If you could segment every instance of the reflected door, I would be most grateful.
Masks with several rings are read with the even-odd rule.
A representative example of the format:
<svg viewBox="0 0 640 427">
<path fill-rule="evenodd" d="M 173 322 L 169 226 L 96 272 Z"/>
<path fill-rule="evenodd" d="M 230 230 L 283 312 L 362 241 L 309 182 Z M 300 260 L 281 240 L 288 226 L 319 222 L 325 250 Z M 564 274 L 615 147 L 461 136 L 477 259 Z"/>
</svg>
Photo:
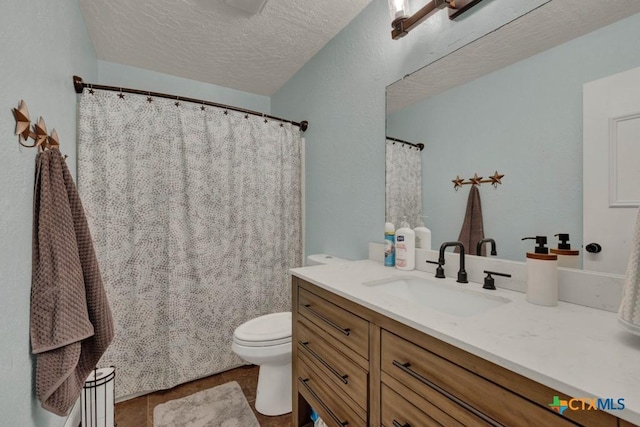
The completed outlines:
<svg viewBox="0 0 640 427">
<path fill-rule="evenodd" d="M 585 84 L 583 90 L 583 203 L 584 269 L 610 273 L 625 274 L 633 232 L 640 202 L 640 67 Z"/>
</svg>

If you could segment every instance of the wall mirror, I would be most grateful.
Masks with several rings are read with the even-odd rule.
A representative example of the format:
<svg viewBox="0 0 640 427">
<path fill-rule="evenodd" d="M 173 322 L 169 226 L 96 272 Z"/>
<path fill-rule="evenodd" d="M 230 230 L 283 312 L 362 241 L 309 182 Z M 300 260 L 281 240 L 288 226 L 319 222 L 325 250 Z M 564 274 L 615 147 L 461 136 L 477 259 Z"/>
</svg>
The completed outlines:
<svg viewBox="0 0 640 427">
<path fill-rule="evenodd" d="M 520 239 L 527 236 L 547 235 L 551 248 L 557 247 L 556 233 L 569 233 L 571 246 L 585 256 L 583 236 L 583 105 L 582 90 L 585 83 L 640 66 L 640 2 L 624 2 L 615 7 L 612 2 L 597 0 L 552 0 L 496 30 L 433 62 L 387 87 L 386 136 L 426 145 L 422 153 L 422 204 L 427 226 L 432 230 L 432 248 L 436 250 L 443 241 L 457 240 L 463 222 L 470 185 L 465 185 L 455 191 L 452 181 L 458 176 L 467 180 L 476 174 L 486 179 L 497 171 L 505 175 L 500 185 L 483 184 L 479 186 L 484 224 L 484 235 L 497 241 L 498 258 L 524 261 L 526 251 L 533 251 L 534 244 Z"/>
</svg>

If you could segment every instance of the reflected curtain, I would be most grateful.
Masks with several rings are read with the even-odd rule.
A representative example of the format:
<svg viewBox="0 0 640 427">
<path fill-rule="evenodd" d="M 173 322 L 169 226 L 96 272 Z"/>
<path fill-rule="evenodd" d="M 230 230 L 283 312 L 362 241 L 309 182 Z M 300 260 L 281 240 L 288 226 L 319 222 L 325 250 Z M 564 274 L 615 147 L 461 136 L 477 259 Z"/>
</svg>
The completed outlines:
<svg viewBox="0 0 640 427">
<path fill-rule="evenodd" d="M 418 148 L 387 139 L 386 144 L 386 221 L 393 223 L 396 228 L 400 228 L 400 223 L 405 217 L 412 229 L 422 222 L 422 167 L 421 152 Z"/>
<path fill-rule="evenodd" d="M 96 90 L 85 90 L 80 101 L 78 164 L 79 188 L 94 237 L 96 250 L 115 323 L 115 339 L 101 361 L 101 366 L 114 365 L 118 371 L 116 389 L 118 396 L 167 388 L 244 363 L 231 351 L 232 335 L 235 328 L 247 320 L 266 313 L 290 310 L 290 280 L 288 269 L 301 265 L 301 137 L 297 127 L 260 117 L 174 100 Z"/>
</svg>

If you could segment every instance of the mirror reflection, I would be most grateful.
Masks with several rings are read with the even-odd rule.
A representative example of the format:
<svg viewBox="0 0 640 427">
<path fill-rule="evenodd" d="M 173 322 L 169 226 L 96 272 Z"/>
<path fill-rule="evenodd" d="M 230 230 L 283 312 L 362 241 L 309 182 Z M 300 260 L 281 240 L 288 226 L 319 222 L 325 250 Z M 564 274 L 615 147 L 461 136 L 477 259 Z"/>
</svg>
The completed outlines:
<svg viewBox="0 0 640 427">
<path fill-rule="evenodd" d="M 459 236 L 468 208 L 470 188 L 476 187 L 480 196 L 484 237 L 496 239 L 498 258 L 524 261 L 526 251 L 533 252 L 533 242 L 520 239 L 529 236 L 548 236 L 549 248 L 558 248 L 557 233 L 568 234 L 571 248 L 581 251 L 578 267 L 582 266 L 586 242 L 583 232 L 583 84 L 640 66 L 640 14 L 636 14 L 516 62 L 527 52 L 526 46 L 516 50 L 511 59 L 503 59 L 500 51 L 506 47 L 502 42 L 513 39 L 513 32 L 523 32 L 521 22 L 512 23 L 431 64 L 387 88 L 387 136 L 414 143 L 424 143 L 425 149 L 420 153 L 422 172 L 422 204 L 422 215 L 427 217 L 425 223 L 431 229 L 434 248 Z M 497 174 L 504 175 L 499 184 L 464 185 L 454 190 L 454 180 L 479 177 L 486 181 Z M 473 69 L 491 68 L 491 61 L 498 63 L 509 62 L 513 64 L 476 78 Z M 475 78 L 443 91 L 438 84 L 439 80 L 454 81 L 453 74 L 463 80 L 470 75 Z M 561 18 L 544 25 L 568 26 Z M 529 14 L 517 20 L 527 19 L 541 27 Z M 387 189 L 403 184 L 401 178 L 399 183 L 387 184 Z M 556 27 L 547 33 L 565 31 Z M 422 91 L 424 95 L 416 99 L 415 94 Z M 387 202 L 393 199 L 387 190 Z"/>
</svg>

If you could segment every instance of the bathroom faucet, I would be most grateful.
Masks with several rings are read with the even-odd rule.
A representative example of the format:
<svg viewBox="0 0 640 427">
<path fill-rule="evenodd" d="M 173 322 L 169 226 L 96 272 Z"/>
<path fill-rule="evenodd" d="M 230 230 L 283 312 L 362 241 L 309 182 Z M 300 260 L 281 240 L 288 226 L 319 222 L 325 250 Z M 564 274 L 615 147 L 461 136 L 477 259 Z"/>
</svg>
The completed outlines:
<svg viewBox="0 0 640 427">
<path fill-rule="evenodd" d="M 458 247 L 460 252 L 460 268 L 458 272 L 458 276 L 457 283 L 468 283 L 467 276 L 465 269 L 465 252 L 464 245 L 458 241 L 454 242 L 446 242 L 441 245 L 439 252 L 438 266 L 436 270 L 436 278 L 445 278 L 444 269 L 442 266 L 445 264 L 445 258 L 444 253 L 447 247 Z M 436 262 L 427 260 L 427 262 L 436 264 Z"/>
<path fill-rule="evenodd" d="M 491 243 L 491 250 L 490 254 L 493 256 L 497 256 L 496 245 L 496 243 L 494 239 L 490 238 L 486 238 L 481 240 L 477 243 L 476 250 L 476 255 L 481 256 L 482 246 L 485 243 Z"/>
</svg>

